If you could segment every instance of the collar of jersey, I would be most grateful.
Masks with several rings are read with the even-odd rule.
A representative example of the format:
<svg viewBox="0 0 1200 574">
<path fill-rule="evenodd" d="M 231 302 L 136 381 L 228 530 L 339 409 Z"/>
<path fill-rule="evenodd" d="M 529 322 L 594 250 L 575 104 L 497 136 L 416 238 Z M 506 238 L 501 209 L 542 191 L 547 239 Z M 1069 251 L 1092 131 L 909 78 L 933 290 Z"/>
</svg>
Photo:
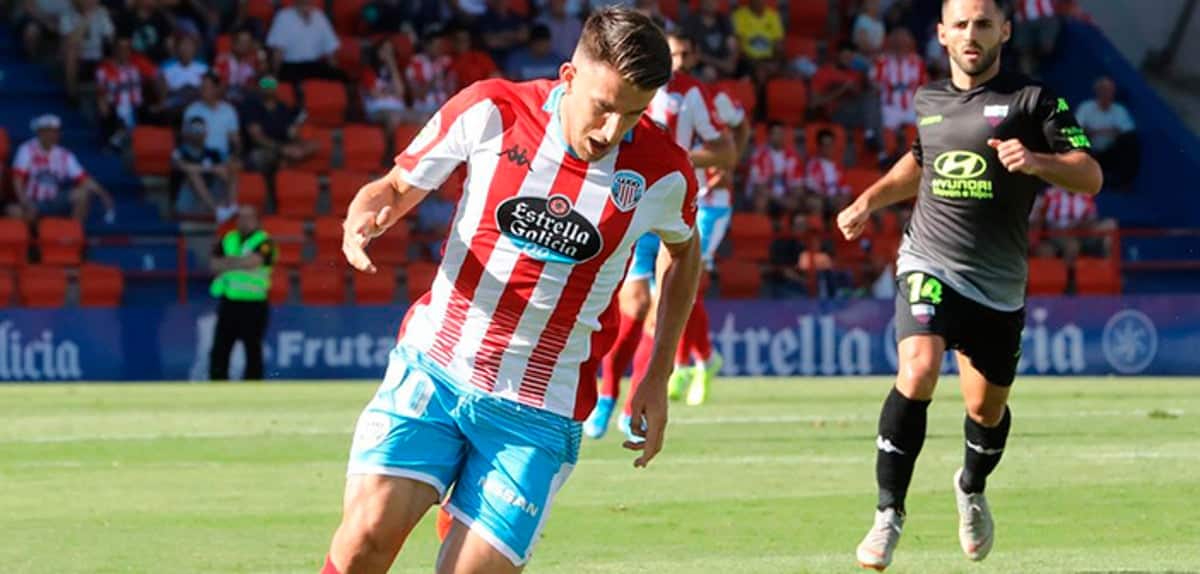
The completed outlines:
<svg viewBox="0 0 1200 574">
<path fill-rule="evenodd" d="M 567 142 L 565 136 L 560 119 L 560 107 L 562 96 L 565 90 L 565 83 L 559 83 L 552 89 L 543 105 L 542 109 L 550 114 L 549 124 L 547 130 L 551 137 L 567 151 L 574 158 L 579 159 L 579 157 Z M 634 128 L 629 130 L 623 138 L 623 142 L 628 143 L 633 141 Z"/>
</svg>

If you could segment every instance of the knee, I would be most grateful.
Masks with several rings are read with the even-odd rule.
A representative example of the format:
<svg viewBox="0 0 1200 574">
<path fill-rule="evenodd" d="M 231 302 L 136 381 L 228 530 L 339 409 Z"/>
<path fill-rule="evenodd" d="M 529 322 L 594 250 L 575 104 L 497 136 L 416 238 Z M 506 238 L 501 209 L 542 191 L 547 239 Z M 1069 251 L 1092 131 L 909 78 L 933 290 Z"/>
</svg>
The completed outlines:
<svg viewBox="0 0 1200 574">
<path fill-rule="evenodd" d="M 390 559 L 394 551 L 394 543 L 387 540 L 385 534 L 388 530 L 380 515 L 372 515 L 360 512 L 345 517 L 337 532 L 335 550 L 348 571 L 352 571 L 363 565 L 376 564 Z"/>
<path fill-rule="evenodd" d="M 968 398 L 965 402 L 966 412 L 968 417 L 981 426 L 988 428 L 993 428 L 1000 425 L 1007 411 L 1006 404 L 1002 403 L 990 404 L 981 398 Z"/>
<path fill-rule="evenodd" d="M 911 399 L 926 400 L 931 399 L 940 371 L 940 357 L 931 352 L 922 351 L 909 354 L 902 358 L 896 386 L 906 397 Z"/>
</svg>

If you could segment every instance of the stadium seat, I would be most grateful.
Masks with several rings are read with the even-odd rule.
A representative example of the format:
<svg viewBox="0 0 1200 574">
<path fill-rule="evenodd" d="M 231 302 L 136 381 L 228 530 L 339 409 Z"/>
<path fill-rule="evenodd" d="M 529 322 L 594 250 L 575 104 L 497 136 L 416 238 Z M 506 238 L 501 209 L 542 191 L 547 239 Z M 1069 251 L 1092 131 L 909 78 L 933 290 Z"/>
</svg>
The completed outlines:
<svg viewBox="0 0 1200 574">
<path fill-rule="evenodd" d="M 1119 265 L 1115 259 L 1102 257 L 1078 257 L 1074 265 L 1076 293 L 1082 295 L 1116 295 L 1121 293 L 1121 281 Z"/>
<path fill-rule="evenodd" d="M 247 18 L 258 19 L 264 27 L 269 25 L 273 17 L 275 9 L 275 3 L 271 0 L 243 0 L 245 12 Z"/>
<path fill-rule="evenodd" d="M 286 169 L 281 169 L 275 175 L 275 186 L 276 213 L 282 216 L 301 219 L 311 219 L 316 213 L 316 204 L 319 193 L 319 182 L 316 175 L 308 172 Z"/>
<path fill-rule="evenodd" d="M 363 68 L 362 47 L 358 39 L 352 36 L 342 36 L 339 41 L 339 47 L 336 53 L 336 59 L 339 69 L 344 72 L 349 79 L 353 81 L 357 81 L 361 75 Z M 334 6 L 341 6 L 343 3 L 350 4 L 354 2 L 339 0 Z"/>
<path fill-rule="evenodd" d="M 839 124 L 828 122 L 811 122 L 804 125 L 805 135 L 805 145 L 807 157 L 812 157 L 817 154 L 819 133 L 824 129 L 832 130 L 834 137 L 834 157 L 836 162 L 840 165 L 845 164 L 845 155 L 847 144 L 847 136 L 845 128 Z"/>
<path fill-rule="evenodd" d="M 120 307 L 124 288 L 124 278 L 119 268 L 110 266 L 95 264 L 84 264 L 79 271 L 79 282 L 80 306 L 87 307 Z"/>
<path fill-rule="evenodd" d="M 878 222 L 877 235 L 900 236 L 902 231 L 898 213 L 893 209 L 884 209 L 878 213 Z"/>
<path fill-rule="evenodd" d="M 375 274 L 352 271 L 352 275 L 355 303 L 359 305 L 369 305 L 390 304 L 394 302 L 396 287 L 395 269 L 384 266 L 378 268 Z"/>
<path fill-rule="evenodd" d="M 332 20 L 334 27 L 338 34 L 352 36 L 358 33 L 363 7 L 371 1 L 369 0 L 337 0 L 331 3 L 333 9 L 332 16 Z"/>
<path fill-rule="evenodd" d="M 802 0 L 788 2 L 788 21 L 786 28 L 790 34 L 805 36 L 815 38 L 826 37 L 829 15 L 829 2 L 825 1 Z"/>
<path fill-rule="evenodd" d="M 867 167 L 855 167 L 847 169 L 844 173 L 844 181 L 846 185 L 850 187 L 852 195 L 857 196 L 867 189 L 871 185 L 875 183 L 883 174 L 875 169 Z"/>
<path fill-rule="evenodd" d="M 237 194 L 237 200 L 239 205 L 245 205 L 254 206 L 260 214 L 265 213 L 268 192 L 264 176 L 260 173 L 242 171 L 238 173 Z"/>
<path fill-rule="evenodd" d="M 406 270 L 406 286 L 409 302 L 415 302 L 429 291 L 438 273 L 438 265 L 430 262 L 419 261 L 407 265 Z"/>
<path fill-rule="evenodd" d="M 717 264 L 718 283 L 720 297 L 731 299 L 746 299 L 757 298 L 760 293 L 762 282 L 761 270 L 757 262 L 734 258 L 720 261 Z"/>
<path fill-rule="evenodd" d="M 419 124 L 400 124 L 393 135 L 393 141 L 395 153 L 399 154 L 406 150 L 409 144 L 417 134 L 421 130 L 423 126 Z"/>
<path fill-rule="evenodd" d="M 385 140 L 383 130 L 377 126 L 361 124 L 355 124 L 344 127 L 342 134 L 343 169 L 367 172 L 376 172 L 381 170 L 385 149 Z"/>
<path fill-rule="evenodd" d="M 807 91 L 806 84 L 803 80 L 790 78 L 777 78 L 769 81 L 766 88 L 766 101 L 767 119 L 777 121 L 792 125 L 798 125 L 803 122 L 807 111 Z"/>
<path fill-rule="evenodd" d="M 753 113 L 757 106 L 757 95 L 755 85 L 748 79 L 744 78 L 739 80 L 729 79 L 717 81 L 714 85 L 718 91 L 723 91 L 736 99 L 742 106 L 750 117 L 753 117 Z"/>
<path fill-rule="evenodd" d="M 278 254 L 276 265 L 286 267 L 293 267 L 301 264 L 305 238 L 303 222 L 282 216 L 266 216 L 261 219 L 263 229 L 270 235 L 276 244 Z"/>
<path fill-rule="evenodd" d="M 348 101 L 345 86 L 341 82 L 326 80 L 306 80 L 301 83 L 301 88 L 304 98 L 304 108 L 308 115 L 308 121 L 317 126 L 331 128 L 340 126 L 344 123 L 345 113 Z"/>
<path fill-rule="evenodd" d="M 135 173 L 142 176 L 169 176 L 171 171 L 171 156 L 175 147 L 175 137 L 173 132 L 170 128 L 145 125 L 137 125 L 132 132 L 132 143 L 133 165 Z"/>
<path fill-rule="evenodd" d="M 84 238 L 82 225 L 76 220 L 71 218 L 51 217 L 43 217 L 38 222 L 38 244 L 41 257 L 40 262 L 44 265 L 55 265 L 74 266 L 79 265 L 82 260 L 82 254 Z"/>
<path fill-rule="evenodd" d="M 12 301 L 12 296 L 15 290 L 14 280 L 12 274 L 6 270 L 0 268 L 0 308 L 5 308 L 10 306 Z"/>
<path fill-rule="evenodd" d="M 232 46 L 233 40 L 231 34 L 220 34 L 215 38 L 214 49 L 215 53 L 218 57 L 224 54 L 228 54 L 232 52 Z"/>
<path fill-rule="evenodd" d="M 306 123 L 300 128 L 300 135 L 301 139 L 317 141 L 320 149 L 310 157 L 302 162 L 291 166 L 294 169 L 323 174 L 330 172 L 333 147 L 332 131 Z"/>
<path fill-rule="evenodd" d="M 1028 280 L 1028 295 L 1061 295 L 1066 291 L 1068 280 L 1068 267 L 1064 261 L 1056 257 L 1034 257 L 1029 259 Z"/>
<path fill-rule="evenodd" d="M 531 13 L 530 0 L 510 0 L 508 3 L 512 12 L 524 19 L 528 19 Z"/>
<path fill-rule="evenodd" d="M 412 37 L 402 32 L 391 35 L 389 40 L 392 44 L 398 68 L 402 71 L 407 66 L 414 53 L 414 47 Z"/>
<path fill-rule="evenodd" d="M 339 305 L 345 303 L 344 267 L 340 265 L 327 263 L 312 263 L 302 267 L 299 273 L 301 302 L 306 305 Z"/>
<path fill-rule="evenodd" d="M 733 6 L 731 0 L 717 0 L 717 9 L 718 13 L 726 15 L 730 14 Z M 692 12 L 698 12 L 700 8 L 700 0 L 690 0 L 690 8 Z M 771 3 L 777 3 L 776 1 Z"/>
<path fill-rule="evenodd" d="M 400 220 L 383 234 L 371 240 L 369 248 L 369 253 L 373 263 L 385 265 L 400 266 L 408 263 L 409 225 L 406 220 Z"/>
<path fill-rule="evenodd" d="M 773 224 L 768 216 L 756 213 L 734 213 L 731 219 L 728 235 L 732 245 L 731 258 L 747 262 L 765 261 L 768 257 L 770 246 L 774 238 Z"/>
<path fill-rule="evenodd" d="M 60 267 L 40 265 L 30 265 L 18 271 L 18 288 L 21 304 L 26 307 L 35 308 L 57 308 L 65 305 L 68 284 L 66 271 Z"/>
<path fill-rule="evenodd" d="M 314 241 L 316 249 L 315 261 L 322 262 L 336 262 L 341 261 L 343 257 L 341 249 L 342 239 L 342 223 L 340 217 L 330 216 L 316 218 L 314 225 Z"/>
<path fill-rule="evenodd" d="M 278 100 L 291 108 L 296 108 L 297 103 L 297 99 L 294 85 L 290 83 L 279 83 L 276 92 Z"/>
<path fill-rule="evenodd" d="M 7 165 L 9 164 L 9 155 L 11 151 L 11 140 L 6 130 L 2 127 L 0 127 L 0 161 Z"/>
<path fill-rule="evenodd" d="M 285 267 L 273 267 L 271 277 L 271 284 L 268 295 L 270 303 L 277 305 L 288 303 L 291 295 L 291 277 L 290 270 Z"/>
<path fill-rule="evenodd" d="M 784 38 L 784 53 L 788 60 L 796 59 L 801 57 L 806 58 L 815 64 L 818 62 L 818 46 L 816 38 L 807 36 L 791 34 Z"/>
<path fill-rule="evenodd" d="M 333 170 L 330 175 L 330 213 L 339 217 L 345 214 L 349 205 L 357 191 L 364 185 L 372 180 L 371 174 L 344 170 Z"/>
<path fill-rule="evenodd" d="M 679 14 L 681 1 L 679 0 L 660 0 L 659 5 L 660 12 L 668 20 L 674 22 L 680 22 Z"/>
<path fill-rule="evenodd" d="M 0 218 L 0 269 L 8 267 L 18 267 L 24 265 L 27 261 L 30 238 L 28 226 L 22 220 L 9 218 Z"/>
</svg>

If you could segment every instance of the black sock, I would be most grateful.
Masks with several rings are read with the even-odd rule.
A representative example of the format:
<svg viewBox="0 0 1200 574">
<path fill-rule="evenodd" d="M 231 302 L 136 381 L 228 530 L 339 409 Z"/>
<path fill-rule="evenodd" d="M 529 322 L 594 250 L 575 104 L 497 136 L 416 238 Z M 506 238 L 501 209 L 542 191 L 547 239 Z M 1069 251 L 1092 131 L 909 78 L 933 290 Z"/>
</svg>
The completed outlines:
<svg viewBox="0 0 1200 574">
<path fill-rule="evenodd" d="M 916 460 L 925 440 L 929 400 L 914 400 L 906 398 L 894 386 L 882 405 L 876 442 L 877 450 L 876 475 L 879 492 L 878 509 L 894 508 L 903 513 L 905 509 L 905 498 L 912 476 Z"/>
<path fill-rule="evenodd" d="M 992 428 L 983 427 L 968 416 L 964 420 L 965 452 L 963 471 L 960 478 L 960 485 L 966 493 L 983 493 L 988 475 L 996 468 L 1002 456 L 1011 425 L 1011 412 L 1007 408 L 999 424 Z"/>
</svg>

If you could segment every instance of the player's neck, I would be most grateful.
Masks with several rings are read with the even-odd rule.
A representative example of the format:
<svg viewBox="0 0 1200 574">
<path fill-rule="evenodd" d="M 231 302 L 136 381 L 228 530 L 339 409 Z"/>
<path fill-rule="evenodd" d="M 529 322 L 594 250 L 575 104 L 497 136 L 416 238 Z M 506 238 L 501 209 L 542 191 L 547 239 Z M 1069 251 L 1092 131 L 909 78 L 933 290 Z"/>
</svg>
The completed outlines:
<svg viewBox="0 0 1200 574">
<path fill-rule="evenodd" d="M 977 75 L 970 75 L 957 66 L 951 66 L 951 81 L 954 87 L 960 90 L 965 91 L 970 90 L 987 83 L 997 76 L 1000 70 L 1000 63 L 998 58 L 989 69 L 982 73 Z"/>
</svg>

